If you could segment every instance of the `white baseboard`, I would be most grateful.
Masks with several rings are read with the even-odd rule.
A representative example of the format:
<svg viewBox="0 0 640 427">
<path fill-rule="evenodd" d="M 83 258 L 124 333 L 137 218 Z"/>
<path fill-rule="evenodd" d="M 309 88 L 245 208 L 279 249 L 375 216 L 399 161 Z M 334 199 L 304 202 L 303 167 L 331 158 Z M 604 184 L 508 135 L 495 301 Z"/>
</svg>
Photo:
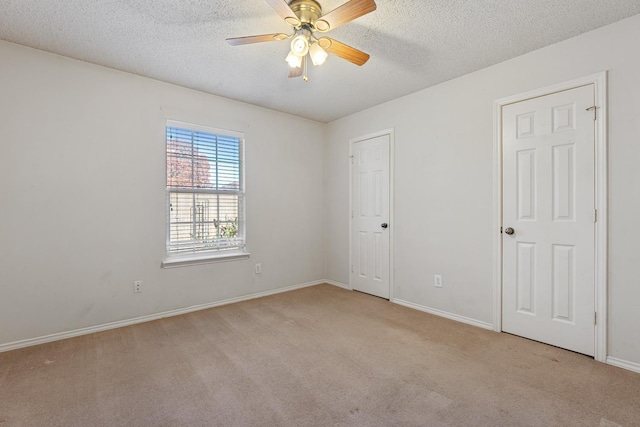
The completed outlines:
<svg viewBox="0 0 640 427">
<path fill-rule="evenodd" d="M 4 352 L 21 348 L 79 336 L 141 323 L 184 314 L 192 312 L 253 299 L 281 293 L 321 284 L 329 282 L 323 280 L 320 280 L 246 295 L 209 303 L 196 305 L 184 308 L 113 322 L 54 334 L 12 342 L 4 344 L 0 344 L 0 352 Z"/>
<path fill-rule="evenodd" d="M 348 290 L 353 290 L 349 285 L 339 282 L 331 280 L 326 280 L 323 282 L 337 287 L 339 287 Z"/>
<path fill-rule="evenodd" d="M 632 362 L 608 356 L 606 359 L 606 363 L 610 365 L 618 367 L 632 371 L 640 374 L 640 363 Z"/>
<path fill-rule="evenodd" d="M 491 330 L 493 330 L 493 325 L 489 323 L 466 317 L 454 314 L 440 310 L 421 305 L 399 299 L 395 298 L 391 301 L 397 304 L 421 311 L 467 324 L 481 328 Z"/>
</svg>

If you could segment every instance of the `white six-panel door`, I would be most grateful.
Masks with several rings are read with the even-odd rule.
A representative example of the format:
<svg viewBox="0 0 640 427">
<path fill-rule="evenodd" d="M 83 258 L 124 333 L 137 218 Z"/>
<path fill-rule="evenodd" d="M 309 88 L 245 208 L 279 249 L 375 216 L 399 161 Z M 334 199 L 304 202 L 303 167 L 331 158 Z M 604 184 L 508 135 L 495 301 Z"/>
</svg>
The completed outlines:
<svg viewBox="0 0 640 427">
<path fill-rule="evenodd" d="M 350 282 L 353 289 L 388 299 L 390 297 L 389 280 L 390 263 L 389 250 L 390 238 L 389 225 L 389 161 L 390 139 L 388 134 L 352 143 L 352 181 L 351 244 L 351 259 Z"/>
<path fill-rule="evenodd" d="M 595 137 L 594 112 L 587 110 L 594 105 L 594 84 L 580 87 L 504 106 L 502 110 L 503 130 L 503 265 L 502 331 L 508 332 L 589 355 L 594 355 L 594 316 L 595 312 L 594 239 L 595 204 L 594 197 L 594 147 Z"/>
</svg>

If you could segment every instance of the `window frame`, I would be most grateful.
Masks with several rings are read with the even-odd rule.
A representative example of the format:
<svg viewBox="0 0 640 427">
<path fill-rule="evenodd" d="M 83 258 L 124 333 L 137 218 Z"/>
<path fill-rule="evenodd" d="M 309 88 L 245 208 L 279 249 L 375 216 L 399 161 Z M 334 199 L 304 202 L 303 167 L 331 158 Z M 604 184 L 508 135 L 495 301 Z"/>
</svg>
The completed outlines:
<svg viewBox="0 0 640 427">
<path fill-rule="evenodd" d="M 249 258 L 250 254 L 246 249 L 246 192 L 245 171 L 246 167 L 245 152 L 245 145 L 246 141 L 244 133 L 170 119 L 165 119 L 164 130 L 165 172 L 164 176 L 165 186 L 165 255 L 161 267 L 166 268 L 178 267 L 195 264 L 239 260 Z M 240 144 L 239 161 L 239 188 L 237 193 L 231 193 L 240 195 L 238 202 L 238 232 L 243 242 L 242 246 L 230 249 L 217 249 L 180 253 L 174 253 L 170 252 L 171 241 L 170 237 L 171 229 L 171 193 L 196 194 L 229 194 L 228 190 L 193 188 L 191 190 L 179 187 L 170 187 L 167 181 L 169 161 L 167 150 L 167 131 L 170 127 L 184 129 L 193 132 L 200 132 L 238 139 Z"/>
</svg>

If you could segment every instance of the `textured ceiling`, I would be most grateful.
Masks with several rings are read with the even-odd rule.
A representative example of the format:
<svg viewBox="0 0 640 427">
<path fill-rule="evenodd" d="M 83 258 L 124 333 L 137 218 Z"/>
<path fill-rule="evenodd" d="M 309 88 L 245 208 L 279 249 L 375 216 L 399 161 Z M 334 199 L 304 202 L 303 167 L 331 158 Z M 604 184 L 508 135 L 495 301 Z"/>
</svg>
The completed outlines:
<svg viewBox="0 0 640 427">
<path fill-rule="evenodd" d="M 485 67 L 639 13 L 640 0 L 376 0 L 378 7 L 376 11 L 328 33 L 331 37 L 371 54 L 370 61 L 361 68 L 332 55 L 322 67 L 310 67 L 309 83 L 287 77 L 288 67 L 284 59 L 289 49 L 287 41 L 231 47 L 224 38 L 278 32 L 289 32 L 289 28 L 263 0 L 0 0 L 0 39 L 133 73 L 316 120 L 326 122 Z M 325 13 L 342 4 L 346 0 L 319 0 Z"/>
</svg>

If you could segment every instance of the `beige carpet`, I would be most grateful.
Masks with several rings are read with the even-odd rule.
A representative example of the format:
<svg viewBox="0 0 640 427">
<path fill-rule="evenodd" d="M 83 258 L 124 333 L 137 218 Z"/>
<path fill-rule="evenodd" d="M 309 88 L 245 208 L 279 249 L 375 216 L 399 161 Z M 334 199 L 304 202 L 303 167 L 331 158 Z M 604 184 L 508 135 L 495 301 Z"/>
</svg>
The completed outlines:
<svg viewBox="0 0 640 427">
<path fill-rule="evenodd" d="M 640 426 L 640 375 L 598 363 L 588 357 L 505 334 L 498 334 L 406 308 L 375 297 L 322 285 L 255 300 L 0 354 L 0 426 L 451 426 Z"/>
</svg>

